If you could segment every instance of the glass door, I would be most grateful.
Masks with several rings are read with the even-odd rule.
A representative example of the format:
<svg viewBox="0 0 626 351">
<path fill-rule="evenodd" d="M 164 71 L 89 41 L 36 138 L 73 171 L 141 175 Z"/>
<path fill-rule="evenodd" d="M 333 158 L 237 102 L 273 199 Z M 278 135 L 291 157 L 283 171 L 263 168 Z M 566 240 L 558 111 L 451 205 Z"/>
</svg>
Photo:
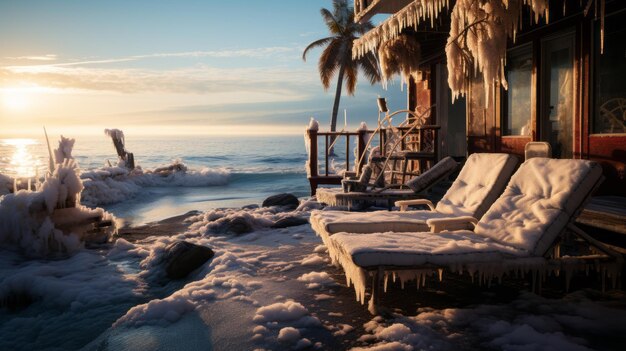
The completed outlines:
<svg viewBox="0 0 626 351">
<path fill-rule="evenodd" d="M 541 140 L 549 142 L 553 150 L 553 158 L 573 158 L 573 125 L 574 103 L 574 33 L 568 33 L 550 38 L 542 42 L 542 60 L 543 64 L 542 85 L 542 111 L 540 121 L 540 132 Z"/>
</svg>

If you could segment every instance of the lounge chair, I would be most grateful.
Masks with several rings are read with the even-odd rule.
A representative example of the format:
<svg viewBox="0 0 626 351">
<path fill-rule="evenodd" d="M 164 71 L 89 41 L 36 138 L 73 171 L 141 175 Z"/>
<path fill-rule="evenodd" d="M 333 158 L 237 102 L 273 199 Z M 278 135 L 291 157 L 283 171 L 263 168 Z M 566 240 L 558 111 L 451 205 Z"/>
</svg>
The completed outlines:
<svg viewBox="0 0 626 351">
<path fill-rule="evenodd" d="M 469 216 L 475 218 L 481 218 L 488 209 L 503 191 L 518 164 L 518 158 L 512 155 L 499 153 L 477 153 L 469 156 L 458 176 L 441 200 L 434 206 L 431 201 L 424 199 L 397 201 L 396 206 L 400 207 L 401 211 L 350 212 L 346 211 L 314 211 L 310 219 L 312 227 L 325 243 L 330 235 L 340 232 L 358 233 L 393 232 L 416 232 L 429 231 L 429 226 L 425 223 L 429 219 L 436 218 Z M 406 211 L 410 205 L 427 205 L 431 210 Z M 457 229 L 472 229 L 464 221 Z"/>
<path fill-rule="evenodd" d="M 409 189 L 393 189 L 390 187 L 361 192 L 345 192 L 340 188 L 319 188 L 316 194 L 317 200 L 332 206 L 346 206 L 351 207 L 361 203 L 374 204 L 382 204 L 390 208 L 395 201 L 409 199 L 422 198 L 424 193 L 439 182 L 443 180 L 456 170 L 458 166 L 455 160 L 450 157 L 446 157 L 425 172 L 402 185 L 398 185 L 393 187 L 405 187 Z"/>
<path fill-rule="evenodd" d="M 431 232 L 358 234 L 338 233 L 328 239 L 328 249 L 333 261 L 343 266 L 349 285 L 354 284 L 358 300 L 364 303 L 366 286 L 369 275 L 373 276 L 372 296 L 370 300 L 370 312 L 377 313 L 378 300 L 386 278 L 390 273 L 404 280 L 416 279 L 423 284 L 425 276 L 448 269 L 454 272 L 467 272 L 474 277 L 477 273 L 481 280 L 489 281 L 493 278 L 500 278 L 507 272 L 532 272 L 533 277 L 540 280 L 549 270 L 570 272 L 577 268 L 586 268 L 589 260 L 601 266 L 603 275 L 608 271 L 614 280 L 621 268 L 622 257 L 614 253 L 573 225 L 574 220 L 603 179 L 601 166 L 593 162 L 581 160 L 563 160 L 540 158 L 534 158 L 523 163 L 511 179 L 506 189 L 477 224 L 474 230 L 446 231 L 435 234 Z M 602 253 L 575 257 L 568 256 L 560 257 L 559 240 L 567 230 Z M 427 222 L 431 225 L 445 227 L 445 222 L 459 219 L 432 219 Z"/>
</svg>

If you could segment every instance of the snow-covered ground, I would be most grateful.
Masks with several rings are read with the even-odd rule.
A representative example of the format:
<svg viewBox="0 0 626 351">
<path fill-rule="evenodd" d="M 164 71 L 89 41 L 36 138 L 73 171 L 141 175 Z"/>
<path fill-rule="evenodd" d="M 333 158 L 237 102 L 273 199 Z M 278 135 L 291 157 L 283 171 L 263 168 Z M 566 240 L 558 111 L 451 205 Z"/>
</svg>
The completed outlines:
<svg viewBox="0 0 626 351">
<path fill-rule="evenodd" d="M 555 350 L 620 349 L 626 339 L 626 298 L 619 290 L 603 294 L 593 290 L 578 290 L 564 296 L 544 297 L 517 290 L 525 287 L 524 282 L 489 288 L 476 286 L 462 280 L 447 279 L 441 284 L 435 278 L 418 291 L 410 283 L 401 291 L 398 284 L 390 284 L 388 294 L 382 298 L 395 314 L 386 318 L 370 316 L 366 307 L 356 302 L 354 292 L 346 286 L 342 271 L 330 265 L 326 250 L 308 225 L 279 229 L 269 228 L 278 219 L 291 216 L 308 217 L 309 209 L 283 212 L 270 208 L 212 210 L 189 218 L 187 231 L 169 236 L 153 236 L 137 242 L 121 239 L 97 249 L 84 249 L 64 260 L 29 260 L 6 248 L 0 249 L 0 350 L 49 350 L 189 350 L 193 349 L 240 350 L 266 349 L 279 350 L 303 349 L 448 350 L 468 349 Z M 216 256 L 180 282 L 165 279 L 162 263 L 166 245 L 178 239 L 211 247 Z M 253 228 L 249 234 L 233 235 L 224 228 L 235 218 L 242 218 Z M 11 310 L 5 307 L 16 302 L 23 307 Z"/>
</svg>

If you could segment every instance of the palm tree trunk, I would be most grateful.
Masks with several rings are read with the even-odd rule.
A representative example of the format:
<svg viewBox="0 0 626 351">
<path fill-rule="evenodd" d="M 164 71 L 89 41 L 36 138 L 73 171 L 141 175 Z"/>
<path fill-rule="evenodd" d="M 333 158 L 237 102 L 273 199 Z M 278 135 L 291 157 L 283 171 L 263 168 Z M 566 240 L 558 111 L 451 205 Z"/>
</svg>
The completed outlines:
<svg viewBox="0 0 626 351">
<path fill-rule="evenodd" d="M 344 76 L 345 66 L 342 64 L 339 71 L 335 97 L 331 118 L 330 123 L 330 131 L 332 132 L 336 131 L 337 117 L 338 111 L 342 90 L 343 78 Z M 334 155 L 334 147 L 329 149 L 329 155 Z M 335 136 L 331 136 L 331 145 L 333 144 L 336 138 Z"/>
</svg>

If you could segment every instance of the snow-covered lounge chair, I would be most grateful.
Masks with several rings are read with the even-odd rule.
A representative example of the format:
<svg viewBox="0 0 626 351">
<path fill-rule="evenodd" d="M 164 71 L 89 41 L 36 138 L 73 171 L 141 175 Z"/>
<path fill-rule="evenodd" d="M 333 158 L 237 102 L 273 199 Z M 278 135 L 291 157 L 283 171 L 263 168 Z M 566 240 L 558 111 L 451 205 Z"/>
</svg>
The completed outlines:
<svg viewBox="0 0 626 351">
<path fill-rule="evenodd" d="M 518 164 L 518 158 L 512 155 L 499 153 L 476 153 L 469 156 L 458 176 L 442 199 L 434 206 L 430 200 L 424 199 L 407 200 L 396 202 L 396 206 L 400 207 L 401 211 L 350 212 L 346 211 L 314 211 L 311 216 L 310 221 L 313 228 L 326 245 L 329 236 L 339 232 L 357 233 L 394 232 L 416 232 L 429 231 L 429 227 L 426 223 L 427 219 L 450 217 L 462 217 L 467 216 L 480 219 L 493 203 L 501 194 Z M 427 205 L 431 210 L 406 211 L 410 205 Z M 449 229 L 473 229 L 466 222 L 462 222 L 457 228 L 449 227 Z"/>
<path fill-rule="evenodd" d="M 316 193 L 317 200 L 332 206 L 346 206 L 351 207 L 358 203 L 379 204 L 390 207 L 395 201 L 409 199 L 423 198 L 425 192 L 438 183 L 446 178 L 458 168 L 457 162 L 452 157 L 446 157 L 440 161 L 428 170 L 402 185 L 400 185 L 409 189 L 393 189 L 389 187 L 361 192 L 345 192 L 340 188 L 319 188 Z"/>
<path fill-rule="evenodd" d="M 343 267 L 349 284 L 353 284 L 359 301 L 364 302 L 367 279 L 373 275 L 372 296 L 370 300 L 370 312 L 377 313 L 378 300 L 389 273 L 403 281 L 415 279 L 422 285 L 426 276 L 438 271 L 440 276 L 445 269 L 461 273 L 466 271 L 484 281 L 489 281 L 495 277 L 500 278 L 507 272 L 532 272 L 534 277 L 540 280 L 549 270 L 563 270 L 567 273 L 574 269 L 583 267 L 590 260 L 597 265 L 602 264 L 603 275 L 610 267 L 613 280 L 621 269 L 621 256 L 614 253 L 573 225 L 575 219 L 590 196 L 603 180 L 601 167 L 596 163 L 583 160 L 564 160 L 541 158 L 533 158 L 523 163 L 512 177 L 506 189 L 477 224 L 474 230 L 446 231 L 435 234 L 431 232 L 397 233 L 392 232 L 368 234 L 338 233 L 330 237 L 327 245 L 333 261 Z M 560 255 L 559 240 L 566 231 L 573 233 L 603 254 L 573 257 Z M 431 219 L 428 224 L 446 223 L 447 219 Z"/>
</svg>

